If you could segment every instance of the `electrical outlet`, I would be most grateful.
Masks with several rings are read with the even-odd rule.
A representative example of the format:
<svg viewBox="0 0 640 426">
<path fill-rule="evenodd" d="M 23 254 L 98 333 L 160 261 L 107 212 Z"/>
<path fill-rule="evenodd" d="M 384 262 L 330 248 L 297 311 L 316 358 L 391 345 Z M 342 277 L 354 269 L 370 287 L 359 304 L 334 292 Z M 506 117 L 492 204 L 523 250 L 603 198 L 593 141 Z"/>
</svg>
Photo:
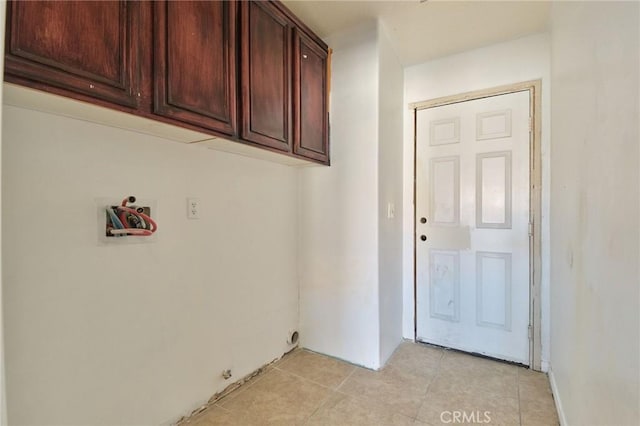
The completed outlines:
<svg viewBox="0 0 640 426">
<path fill-rule="evenodd" d="M 198 219 L 200 218 L 199 211 L 199 200 L 196 198 L 188 198 L 187 201 L 187 218 L 190 219 Z"/>
</svg>

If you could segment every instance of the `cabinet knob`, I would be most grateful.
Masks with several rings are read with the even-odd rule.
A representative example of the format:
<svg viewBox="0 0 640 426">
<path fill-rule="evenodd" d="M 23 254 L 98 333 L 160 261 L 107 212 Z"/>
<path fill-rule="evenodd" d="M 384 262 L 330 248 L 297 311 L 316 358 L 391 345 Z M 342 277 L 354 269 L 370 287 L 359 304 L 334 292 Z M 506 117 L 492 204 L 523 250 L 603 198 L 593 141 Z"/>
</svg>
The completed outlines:
<svg viewBox="0 0 640 426">
<path fill-rule="evenodd" d="M 303 54 L 302 57 L 303 59 L 307 59 L 308 57 L 308 55 L 307 54 Z"/>
<path fill-rule="evenodd" d="M 424 217 L 423 216 L 420 220 L 420 224 L 421 223 L 423 224 L 427 222 L 427 219 Z"/>
<path fill-rule="evenodd" d="M 421 235 L 420 238 L 422 241 L 426 241 L 427 239 L 428 238 L 424 235 Z"/>
</svg>

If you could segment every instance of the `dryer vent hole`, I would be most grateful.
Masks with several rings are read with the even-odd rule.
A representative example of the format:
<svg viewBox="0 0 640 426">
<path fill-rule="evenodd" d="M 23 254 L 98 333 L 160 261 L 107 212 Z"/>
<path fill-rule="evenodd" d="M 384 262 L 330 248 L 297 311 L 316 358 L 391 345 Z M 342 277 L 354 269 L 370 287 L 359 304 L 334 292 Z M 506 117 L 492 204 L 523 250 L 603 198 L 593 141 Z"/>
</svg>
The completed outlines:
<svg viewBox="0 0 640 426">
<path fill-rule="evenodd" d="M 293 345 L 297 344 L 299 339 L 299 335 L 298 331 L 293 331 L 289 333 L 289 336 L 287 342 L 288 344 Z"/>
</svg>

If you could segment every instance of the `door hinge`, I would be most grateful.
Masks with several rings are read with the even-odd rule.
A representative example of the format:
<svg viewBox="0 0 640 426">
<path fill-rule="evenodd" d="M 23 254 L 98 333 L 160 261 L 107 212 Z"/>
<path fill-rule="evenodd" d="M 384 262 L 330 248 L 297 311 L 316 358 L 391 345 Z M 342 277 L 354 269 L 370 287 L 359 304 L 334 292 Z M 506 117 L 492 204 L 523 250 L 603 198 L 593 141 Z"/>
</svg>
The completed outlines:
<svg viewBox="0 0 640 426">
<path fill-rule="evenodd" d="M 533 236 L 533 223 L 529 222 L 531 223 L 528 223 L 528 234 L 529 236 Z"/>
<path fill-rule="evenodd" d="M 532 132 L 533 128 L 533 118 L 530 116 L 528 119 L 528 126 L 529 132 Z"/>
<path fill-rule="evenodd" d="M 532 326 L 530 325 L 528 325 L 528 339 L 531 340 L 533 336 L 532 335 Z"/>
</svg>

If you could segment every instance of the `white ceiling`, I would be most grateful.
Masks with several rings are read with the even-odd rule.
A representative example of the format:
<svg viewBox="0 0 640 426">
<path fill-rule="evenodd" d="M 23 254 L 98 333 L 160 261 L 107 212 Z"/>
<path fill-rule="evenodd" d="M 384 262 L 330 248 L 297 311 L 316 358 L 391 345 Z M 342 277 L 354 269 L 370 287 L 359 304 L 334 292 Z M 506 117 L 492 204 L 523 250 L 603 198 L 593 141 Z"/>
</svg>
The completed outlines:
<svg viewBox="0 0 640 426">
<path fill-rule="evenodd" d="M 506 2 L 486 1 L 453 1 L 431 0 L 422 3 L 418 0 L 372 1 L 284 0 L 285 5 L 322 38 L 364 22 L 380 18 L 387 29 L 395 50 L 401 62 L 405 65 L 410 65 L 472 49 L 537 33 L 546 31 L 549 18 L 550 2 L 544 1 L 510 1 Z"/>
</svg>

